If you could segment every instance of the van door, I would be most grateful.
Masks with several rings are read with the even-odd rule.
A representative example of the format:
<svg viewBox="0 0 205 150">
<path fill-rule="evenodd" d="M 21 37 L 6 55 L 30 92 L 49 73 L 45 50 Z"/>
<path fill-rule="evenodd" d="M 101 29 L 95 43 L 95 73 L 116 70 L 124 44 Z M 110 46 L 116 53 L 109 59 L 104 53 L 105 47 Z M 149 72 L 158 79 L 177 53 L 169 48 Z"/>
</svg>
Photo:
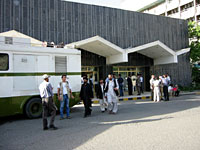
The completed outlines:
<svg viewBox="0 0 205 150">
<path fill-rule="evenodd" d="M 13 87 L 15 92 L 19 91 L 21 96 L 22 95 L 29 94 L 29 95 L 32 94 L 25 91 L 36 91 L 37 89 L 36 78 L 35 73 L 37 69 L 36 68 L 36 56 L 34 55 L 28 55 L 14 54 L 13 59 L 14 74 Z"/>
</svg>

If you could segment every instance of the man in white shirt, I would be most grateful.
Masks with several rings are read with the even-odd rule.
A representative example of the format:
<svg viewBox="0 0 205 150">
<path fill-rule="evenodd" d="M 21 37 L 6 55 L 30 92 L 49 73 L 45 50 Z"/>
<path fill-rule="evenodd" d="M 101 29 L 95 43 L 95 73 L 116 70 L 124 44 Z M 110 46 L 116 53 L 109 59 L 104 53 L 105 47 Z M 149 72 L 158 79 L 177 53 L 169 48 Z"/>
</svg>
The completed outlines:
<svg viewBox="0 0 205 150">
<path fill-rule="evenodd" d="M 117 81 L 112 79 L 112 75 L 110 73 L 108 76 L 109 80 L 110 81 L 106 82 L 105 88 L 106 98 L 107 96 L 108 106 L 109 114 L 116 114 L 118 110 L 118 104 L 117 106 L 118 100 L 117 94 L 118 92 L 119 86 Z"/>
<path fill-rule="evenodd" d="M 160 91 L 160 82 L 158 77 L 155 77 L 157 78 L 153 81 L 154 93 L 154 99 L 153 99 L 155 103 L 156 101 L 159 102 L 160 100 L 160 95 L 159 97 Z"/>
<path fill-rule="evenodd" d="M 154 91 L 153 84 L 155 76 L 156 75 L 151 75 L 150 83 L 151 95 L 151 99 L 153 102 L 153 97 Z"/>
<path fill-rule="evenodd" d="M 63 113 L 64 109 L 64 103 L 66 106 L 66 115 L 67 117 L 65 118 L 69 119 L 71 118 L 70 115 L 69 100 L 70 96 L 72 98 L 75 98 L 72 95 L 71 87 L 68 81 L 66 81 L 67 77 L 66 75 L 62 75 L 62 83 L 61 81 L 58 85 L 58 99 L 60 102 L 60 120 L 64 119 Z"/>
<path fill-rule="evenodd" d="M 135 74 L 133 73 L 131 77 L 133 88 L 133 92 L 136 91 L 136 82 L 137 78 Z"/>
<path fill-rule="evenodd" d="M 168 74 L 167 72 L 166 77 L 168 81 L 169 86 L 171 83 L 171 79 L 169 75 Z"/>
<path fill-rule="evenodd" d="M 47 118 L 49 113 L 50 112 L 51 112 L 51 116 L 49 128 L 51 128 L 55 130 L 58 128 L 54 126 L 54 122 L 56 114 L 56 107 L 53 100 L 53 94 L 54 96 L 52 89 L 53 91 L 53 88 L 49 82 L 49 77 L 51 77 L 46 74 L 44 74 L 43 77 L 44 81 L 40 84 L 39 88 L 40 92 L 40 95 L 42 99 L 43 111 L 42 115 L 43 121 L 43 130 L 47 130 L 48 128 Z"/>
</svg>

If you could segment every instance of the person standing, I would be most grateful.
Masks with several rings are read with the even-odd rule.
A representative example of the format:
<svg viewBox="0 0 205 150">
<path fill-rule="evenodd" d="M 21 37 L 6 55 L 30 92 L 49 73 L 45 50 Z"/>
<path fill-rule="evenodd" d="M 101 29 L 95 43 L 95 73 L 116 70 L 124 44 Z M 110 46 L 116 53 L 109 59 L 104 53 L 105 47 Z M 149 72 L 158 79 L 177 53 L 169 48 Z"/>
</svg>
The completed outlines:
<svg viewBox="0 0 205 150">
<path fill-rule="evenodd" d="M 136 82 L 137 78 L 134 73 L 133 73 L 131 77 L 132 82 L 133 92 L 136 91 Z"/>
<path fill-rule="evenodd" d="M 107 105 L 108 105 L 106 101 L 104 89 L 105 89 L 105 85 L 103 79 L 101 79 L 99 83 L 97 88 L 96 97 L 99 98 L 101 112 L 104 113 L 107 109 Z"/>
<path fill-rule="evenodd" d="M 133 88 L 132 81 L 129 73 L 127 80 L 128 88 L 128 94 L 131 95 L 132 95 Z"/>
<path fill-rule="evenodd" d="M 136 81 L 137 90 L 138 94 L 136 95 L 141 95 L 141 88 L 140 75 L 138 73 Z"/>
<path fill-rule="evenodd" d="M 153 94 L 154 91 L 153 84 L 155 76 L 156 75 L 151 75 L 150 83 L 151 95 L 151 99 L 153 102 L 153 96 L 154 92 Z"/>
<path fill-rule="evenodd" d="M 88 82 L 88 78 L 87 77 L 83 77 L 84 82 L 81 87 L 80 94 L 80 99 L 83 100 L 85 110 L 84 117 L 85 118 L 88 116 L 92 115 L 91 114 L 92 109 L 89 107 L 92 107 L 92 103 L 91 100 L 93 97 L 93 93 L 92 88 Z"/>
<path fill-rule="evenodd" d="M 47 118 L 49 114 L 49 112 L 51 113 L 50 124 L 49 123 L 49 128 L 56 130 L 58 128 L 54 126 L 54 122 L 56 114 L 56 109 L 57 109 L 54 103 L 53 98 L 54 95 L 52 89 L 53 91 L 53 88 L 51 84 L 50 82 L 49 84 L 49 78 L 51 77 L 46 74 L 44 74 L 43 77 L 44 80 L 39 86 L 40 95 L 42 99 L 43 113 L 42 112 L 43 124 L 43 130 L 48 130 L 48 125 Z"/>
<path fill-rule="evenodd" d="M 163 98 L 163 89 L 162 76 L 159 76 L 160 86 L 160 92 L 161 100 L 165 100 Z"/>
<path fill-rule="evenodd" d="M 119 84 L 120 96 L 124 96 L 123 87 L 123 83 L 124 81 L 122 77 L 121 78 L 121 74 L 119 74 L 118 83 Z"/>
<path fill-rule="evenodd" d="M 157 78 L 153 81 L 154 93 L 154 99 L 153 99 L 155 103 L 156 101 L 159 102 L 160 100 L 160 82 L 158 77 L 155 77 Z"/>
<path fill-rule="evenodd" d="M 144 83 L 143 85 L 144 81 L 141 73 L 140 75 L 140 80 L 141 86 L 140 90 L 141 88 L 141 93 L 144 93 Z"/>
<path fill-rule="evenodd" d="M 69 119 L 71 118 L 70 115 L 69 100 L 69 98 L 74 98 L 72 94 L 71 87 L 68 81 L 66 81 L 67 77 L 66 75 L 62 75 L 61 79 L 63 80 L 58 84 L 58 99 L 60 102 L 60 120 L 64 119 L 63 115 L 64 107 L 64 103 L 66 107 L 66 115 L 67 117 L 65 118 Z"/>
<path fill-rule="evenodd" d="M 118 104 L 117 92 L 119 88 L 118 82 L 115 79 L 114 81 L 111 74 L 108 75 L 109 80 L 110 81 L 106 82 L 105 87 L 105 94 L 108 102 L 108 106 L 109 114 L 116 114 L 118 110 L 118 107 L 117 102 Z"/>
<path fill-rule="evenodd" d="M 164 97 L 165 101 L 169 101 L 169 97 L 168 88 L 168 82 L 169 82 L 167 78 L 166 79 L 166 75 L 163 75 L 162 81 L 163 85 L 163 89 Z"/>
<path fill-rule="evenodd" d="M 171 83 L 171 79 L 169 75 L 168 74 L 167 72 L 166 77 L 168 81 L 168 85 L 172 84 Z"/>
<path fill-rule="evenodd" d="M 91 75 L 88 81 L 88 82 L 90 85 L 93 90 L 93 88 L 94 84 L 92 75 Z"/>
</svg>

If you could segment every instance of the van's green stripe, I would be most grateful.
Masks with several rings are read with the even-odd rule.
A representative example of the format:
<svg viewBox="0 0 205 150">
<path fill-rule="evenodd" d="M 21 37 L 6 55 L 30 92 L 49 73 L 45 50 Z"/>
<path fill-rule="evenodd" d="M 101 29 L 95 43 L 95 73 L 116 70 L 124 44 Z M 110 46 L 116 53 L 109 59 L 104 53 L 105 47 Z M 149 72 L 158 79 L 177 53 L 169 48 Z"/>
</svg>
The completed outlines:
<svg viewBox="0 0 205 150">
<path fill-rule="evenodd" d="M 22 96 L 6 97 L 0 97 L 0 121 L 2 116 L 3 117 L 18 114 L 23 114 L 25 106 L 25 105 L 27 102 L 29 100 L 34 97 L 40 97 L 40 95 L 30 95 L 26 96 Z M 72 97 L 69 101 L 69 106 L 71 107 L 77 104 L 80 100 L 79 96 L 80 92 L 72 92 L 72 93 L 75 98 L 73 100 Z M 55 103 L 58 108 L 60 107 L 60 103 L 58 99 L 57 98 L 57 94 L 54 94 L 54 99 Z"/>
<path fill-rule="evenodd" d="M 53 76 L 59 76 L 63 74 L 70 75 L 81 75 L 81 72 L 63 72 L 59 73 L 53 72 L 39 72 L 33 73 L 27 72 L 29 73 L 0 73 L 0 76 L 42 76 L 43 74 L 47 74 Z"/>
</svg>

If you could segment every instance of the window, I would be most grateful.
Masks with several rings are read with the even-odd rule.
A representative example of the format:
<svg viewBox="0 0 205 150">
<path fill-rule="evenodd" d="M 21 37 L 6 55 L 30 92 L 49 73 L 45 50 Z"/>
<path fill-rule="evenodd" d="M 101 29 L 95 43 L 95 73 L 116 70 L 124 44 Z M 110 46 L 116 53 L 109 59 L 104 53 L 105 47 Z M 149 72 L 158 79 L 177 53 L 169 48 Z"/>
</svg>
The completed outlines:
<svg viewBox="0 0 205 150">
<path fill-rule="evenodd" d="M 200 15 L 197 16 L 197 21 L 200 22 Z"/>
<path fill-rule="evenodd" d="M 186 11 L 190 8 L 194 6 L 194 4 L 195 3 L 191 2 L 187 4 L 186 4 L 182 6 L 181 5 L 181 9 L 182 13 L 184 11 Z"/>
<path fill-rule="evenodd" d="M 11 37 L 5 37 L 5 44 L 13 44 L 13 38 Z"/>
<path fill-rule="evenodd" d="M 173 0 L 168 0 L 168 3 L 171 3 L 172 1 Z"/>
<path fill-rule="evenodd" d="M 55 56 L 55 72 L 59 72 L 66 73 L 67 71 L 67 57 L 65 56 Z"/>
<path fill-rule="evenodd" d="M 200 0 L 196 0 L 196 5 L 200 5 Z"/>
<path fill-rule="evenodd" d="M 178 8 L 174 8 L 176 9 L 173 9 L 167 12 L 168 15 L 172 15 L 173 14 L 178 13 Z"/>
<path fill-rule="evenodd" d="M 0 71 L 7 71 L 9 68 L 9 58 L 8 54 L 2 53 L 0 53 Z"/>
</svg>

